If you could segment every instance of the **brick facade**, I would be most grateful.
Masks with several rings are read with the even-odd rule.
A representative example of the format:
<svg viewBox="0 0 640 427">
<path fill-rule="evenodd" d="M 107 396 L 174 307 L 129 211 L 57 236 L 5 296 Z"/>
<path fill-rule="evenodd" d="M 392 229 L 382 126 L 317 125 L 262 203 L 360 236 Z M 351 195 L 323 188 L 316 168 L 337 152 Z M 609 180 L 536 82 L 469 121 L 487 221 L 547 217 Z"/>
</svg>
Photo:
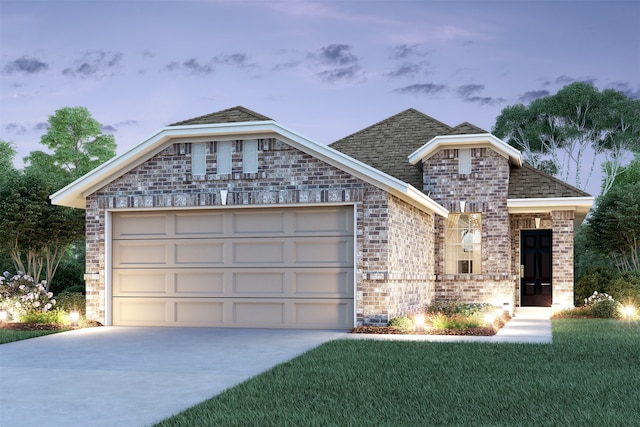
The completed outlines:
<svg viewBox="0 0 640 427">
<path fill-rule="evenodd" d="M 482 229 L 482 274 L 448 274 L 445 270 L 445 220 L 439 217 L 436 222 L 436 271 L 435 298 L 439 301 L 477 302 L 499 304 L 514 302 L 514 273 L 510 268 L 512 255 L 509 242 L 509 217 L 507 209 L 507 198 L 509 178 L 509 165 L 508 160 L 490 148 L 471 148 L 471 173 L 459 174 L 459 149 L 443 149 L 423 160 L 424 182 L 424 191 L 430 192 L 432 198 L 453 213 L 462 213 L 460 202 L 464 202 L 464 213 L 481 213 Z"/>
<path fill-rule="evenodd" d="M 298 150 L 276 139 L 263 139 L 258 142 L 259 171 L 251 174 L 242 173 L 240 142 L 233 144 L 232 173 L 227 175 L 215 175 L 215 141 L 207 142 L 207 175 L 203 177 L 191 177 L 191 148 L 189 143 L 178 143 L 170 145 L 154 156 L 88 196 L 86 200 L 87 242 L 87 317 L 104 323 L 106 319 L 106 256 L 105 251 L 107 234 L 105 227 L 107 210 L 122 209 L 130 210 L 212 206 L 221 206 L 220 189 L 229 191 L 226 203 L 229 207 L 245 205 L 354 204 L 356 213 L 356 314 L 358 323 L 384 323 L 391 317 L 427 304 L 433 292 L 433 214 L 428 214 L 345 172 Z"/>
</svg>

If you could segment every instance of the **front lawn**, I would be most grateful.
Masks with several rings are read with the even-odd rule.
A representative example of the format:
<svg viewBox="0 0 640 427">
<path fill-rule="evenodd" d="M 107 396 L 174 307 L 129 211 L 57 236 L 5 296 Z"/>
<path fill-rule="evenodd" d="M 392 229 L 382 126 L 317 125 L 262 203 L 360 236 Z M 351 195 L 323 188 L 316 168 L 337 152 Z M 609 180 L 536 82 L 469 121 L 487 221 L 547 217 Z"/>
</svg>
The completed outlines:
<svg viewBox="0 0 640 427">
<path fill-rule="evenodd" d="M 63 329 L 45 330 L 16 330 L 0 328 L 0 344 L 3 344 L 22 340 L 56 333 L 61 332 L 68 330 L 68 328 Z"/>
<path fill-rule="evenodd" d="M 164 426 L 218 425 L 222 426 L 283 425 L 475 425 L 507 426 L 518 425 L 618 425 L 637 425 L 640 415 L 640 328 L 637 322 L 589 319 L 553 319 L 553 344 L 436 343 L 362 340 L 341 340 L 328 343 L 158 424 Z"/>
</svg>

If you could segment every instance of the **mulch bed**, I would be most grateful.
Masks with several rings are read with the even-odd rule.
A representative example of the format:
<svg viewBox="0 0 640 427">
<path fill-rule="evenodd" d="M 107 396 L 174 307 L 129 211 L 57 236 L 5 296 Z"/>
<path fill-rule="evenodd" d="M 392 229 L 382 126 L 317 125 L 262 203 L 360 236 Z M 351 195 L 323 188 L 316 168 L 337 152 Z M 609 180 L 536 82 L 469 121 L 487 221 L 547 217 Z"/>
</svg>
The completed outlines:
<svg viewBox="0 0 640 427">
<path fill-rule="evenodd" d="M 73 327 L 66 325 L 47 323 L 32 323 L 10 322 L 0 324 L 0 329 L 15 330 L 28 331 L 49 330 L 72 329 L 77 329 L 85 327 L 94 327 L 103 326 L 102 324 L 96 321 L 86 321 L 82 327 Z"/>
<path fill-rule="evenodd" d="M 382 326 L 374 326 L 368 325 L 356 327 L 350 330 L 350 333 L 363 334 L 391 334 L 414 335 L 446 335 L 469 336 L 494 336 L 500 328 L 502 328 L 509 319 L 497 319 L 494 323 L 492 327 L 483 327 L 464 329 L 440 329 L 430 328 L 425 325 L 425 330 L 420 332 L 413 330 L 407 330 L 394 327 Z"/>
</svg>

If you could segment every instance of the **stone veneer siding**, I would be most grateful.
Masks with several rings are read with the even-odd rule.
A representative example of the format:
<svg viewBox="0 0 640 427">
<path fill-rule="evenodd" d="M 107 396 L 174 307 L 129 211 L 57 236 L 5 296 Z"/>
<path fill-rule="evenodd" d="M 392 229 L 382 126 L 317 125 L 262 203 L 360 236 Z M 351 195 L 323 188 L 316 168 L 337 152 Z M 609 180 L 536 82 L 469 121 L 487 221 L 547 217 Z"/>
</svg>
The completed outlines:
<svg viewBox="0 0 640 427">
<path fill-rule="evenodd" d="M 429 192 L 432 198 L 453 213 L 461 213 L 460 200 L 465 202 L 465 213 L 480 213 L 482 224 L 482 274 L 448 274 L 444 271 L 445 265 L 445 253 L 444 242 L 445 220 L 437 217 L 436 224 L 435 262 L 436 268 L 435 297 L 437 301 L 454 302 L 452 301 L 500 304 L 507 302 L 513 306 L 515 295 L 515 283 L 518 279 L 511 268 L 512 262 L 509 222 L 507 207 L 509 176 L 509 165 L 508 160 L 492 149 L 485 147 L 471 149 L 471 174 L 459 174 L 458 159 L 459 149 L 442 149 L 423 161 L 424 192 Z"/>
<path fill-rule="evenodd" d="M 87 253 L 86 261 L 87 283 L 87 318 L 106 322 L 105 304 L 106 290 L 105 218 L 107 210 L 129 210 L 221 206 L 220 190 L 228 190 L 227 206 L 253 206 L 307 204 L 354 204 L 356 211 L 356 314 L 358 323 L 383 323 L 392 315 L 406 312 L 427 301 L 432 290 L 429 280 L 433 275 L 433 217 L 389 195 L 384 191 L 275 139 L 260 139 L 258 143 L 258 173 L 246 174 L 242 172 L 242 145 L 240 140 L 232 144 L 232 174 L 216 175 L 216 141 L 206 142 L 207 174 L 202 177 L 191 176 L 191 144 L 187 142 L 170 144 L 156 155 L 87 197 L 86 219 Z"/>
</svg>

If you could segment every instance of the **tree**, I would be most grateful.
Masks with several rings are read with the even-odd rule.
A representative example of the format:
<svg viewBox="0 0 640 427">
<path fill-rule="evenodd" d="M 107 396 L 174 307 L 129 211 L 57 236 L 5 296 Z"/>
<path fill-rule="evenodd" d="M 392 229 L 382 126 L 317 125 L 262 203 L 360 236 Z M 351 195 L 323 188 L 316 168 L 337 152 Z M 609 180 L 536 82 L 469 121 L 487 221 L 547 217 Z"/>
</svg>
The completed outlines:
<svg viewBox="0 0 640 427">
<path fill-rule="evenodd" d="M 574 178 L 575 186 L 584 190 L 587 186 L 595 168 L 597 156 L 604 157 L 603 170 L 606 174 L 603 186 L 603 194 L 610 189 L 613 182 L 622 169 L 624 158 L 630 151 L 640 152 L 640 100 L 634 100 L 617 91 L 608 89 L 601 92 L 589 83 L 577 82 L 566 86 L 555 94 L 535 100 L 527 106 L 521 104 L 507 107 L 503 109 L 492 130 L 494 134 L 523 152 L 524 158 L 529 164 L 546 172 L 556 175 L 561 179 L 568 182 L 570 177 Z"/>
<path fill-rule="evenodd" d="M 68 246 L 84 238 L 84 223 L 83 212 L 75 209 L 52 205 L 48 199 L 54 187 L 40 175 L 19 172 L 10 176 L 0 188 L 0 235 L 1 249 L 10 256 L 17 270 L 31 276 L 37 281 L 44 279 L 47 283 L 47 291 Z"/>
<path fill-rule="evenodd" d="M 588 221 L 586 233 L 591 245 L 601 253 L 610 257 L 620 271 L 640 271 L 640 155 L 637 155 L 634 161 L 621 172 L 608 192 L 599 198 L 597 206 Z"/>
<path fill-rule="evenodd" d="M 2 185 L 2 182 L 7 176 L 15 171 L 13 164 L 13 160 L 15 156 L 16 151 L 12 142 L 5 141 L 0 138 L 0 185 Z"/>
<path fill-rule="evenodd" d="M 85 107 L 66 107 L 55 111 L 56 112 L 48 118 L 49 128 L 46 134 L 42 136 L 41 143 L 54 153 L 48 154 L 41 151 L 32 152 L 25 160 L 28 169 L 44 175 L 49 179 L 54 180 L 61 187 L 79 178 L 116 155 L 116 144 L 113 136 L 102 134 L 102 125 L 94 119 Z"/>
</svg>

